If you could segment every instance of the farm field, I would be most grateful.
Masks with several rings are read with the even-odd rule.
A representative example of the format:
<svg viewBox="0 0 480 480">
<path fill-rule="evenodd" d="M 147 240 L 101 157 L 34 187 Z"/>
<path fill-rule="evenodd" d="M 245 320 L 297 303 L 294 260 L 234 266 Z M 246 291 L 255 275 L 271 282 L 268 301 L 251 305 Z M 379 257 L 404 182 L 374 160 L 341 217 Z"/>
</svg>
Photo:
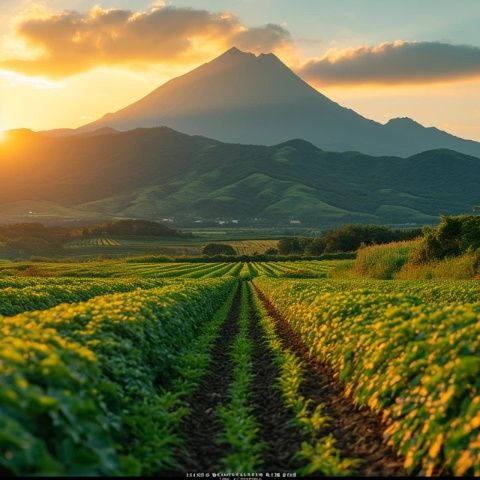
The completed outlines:
<svg viewBox="0 0 480 480">
<path fill-rule="evenodd" d="M 92 238 L 88 239 L 85 239 L 73 241 L 69 245 L 70 248 L 82 247 L 95 246 L 117 246 L 121 245 L 120 241 L 114 239 L 108 238 Z"/>
<path fill-rule="evenodd" d="M 76 240 L 65 245 L 65 255 L 79 257 L 87 257 L 104 254 L 110 256 L 114 256 L 123 257 L 127 255 L 144 254 L 157 254 L 173 256 L 190 255 L 197 255 L 201 253 L 201 248 L 203 240 L 198 239 L 180 238 L 168 238 L 141 236 L 117 236 L 109 238 L 93 238 Z"/>
<path fill-rule="evenodd" d="M 64 254 L 68 256 L 86 257 L 104 254 L 110 256 L 123 257 L 127 255 L 144 254 L 156 254 L 172 256 L 185 256 L 200 255 L 203 245 L 210 242 L 219 242 L 231 245 L 239 255 L 251 255 L 255 253 L 262 254 L 269 248 L 276 248 L 278 239 L 242 239 L 242 232 L 205 230 L 205 231 L 194 231 L 195 237 L 189 238 L 142 236 L 124 236 L 89 238 L 72 241 L 65 246 Z"/>
<path fill-rule="evenodd" d="M 239 255 L 253 255 L 257 253 L 262 254 L 270 248 L 277 248 L 278 240 L 266 240 L 242 240 L 230 241 L 226 242 L 234 247 Z"/>
<path fill-rule="evenodd" d="M 331 278 L 329 273 L 345 264 L 346 260 L 232 263 L 156 263 L 131 259 L 85 262 L 0 262 L 0 450 L 0 472 L 4 475 L 164 475 L 191 472 L 295 472 L 299 475 L 349 476 L 444 475 L 480 475 L 480 305 L 478 281 L 390 280 Z"/>
</svg>

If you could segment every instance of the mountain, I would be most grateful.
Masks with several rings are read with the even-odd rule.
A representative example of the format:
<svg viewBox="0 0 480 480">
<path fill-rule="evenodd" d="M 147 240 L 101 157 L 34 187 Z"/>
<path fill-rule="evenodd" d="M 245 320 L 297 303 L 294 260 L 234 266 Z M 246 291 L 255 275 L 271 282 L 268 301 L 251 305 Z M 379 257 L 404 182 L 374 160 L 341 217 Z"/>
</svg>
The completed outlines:
<svg viewBox="0 0 480 480">
<path fill-rule="evenodd" d="M 342 151 L 354 150 L 373 155 L 390 155 L 407 156 L 430 149 L 447 148 L 480 157 L 480 143 L 462 139 L 433 128 L 426 128 L 409 119 L 394 119 L 384 125 L 365 118 L 350 109 L 343 107 L 324 96 L 301 79 L 273 54 L 254 55 L 232 48 L 210 62 L 204 64 L 190 72 L 167 82 L 140 100 L 118 111 L 80 128 L 80 132 L 109 127 L 124 131 L 139 127 L 166 126 L 190 134 L 201 135 L 232 143 L 272 145 L 294 138 L 302 138 L 325 150 Z"/>
<path fill-rule="evenodd" d="M 67 128 L 62 128 L 37 132 L 47 136 L 54 137 L 60 137 L 58 138 L 69 136 L 94 136 L 108 134 L 112 133 L 113 134 L 118 131 L 110 127 L 101 127 L 97 129 L 89 129 L 84 131 L 75 129 Z"/>
<path fill-rule="evenodd" d="M 229 144 L 199 136 L 189 136 L 164 127 L 85 136 L 51 137 L 25 130 L 9 133 L 6 141 L 0 143 L 0 216 L 1 220 L 38 219 L 54 217 L 124 217 L 156 220 L 171 216 L 180 221 L 235 219 L 253 222 L 255 218 L 285 224 L 294 219 L 312 225 L 329 225 L 347 222 L 415 223 L 419 224 L 435 222 L 440 213 L 450 214 L 471 211 L 472 206 L 480 203 L 480 159 L 449 150 L 428 151 L 406 158 L 388 156 L 376 157 L 354 152 L 341 153 L 324 151 L 304 140 L 295 139 L 272 146 Z"/>
</svg>

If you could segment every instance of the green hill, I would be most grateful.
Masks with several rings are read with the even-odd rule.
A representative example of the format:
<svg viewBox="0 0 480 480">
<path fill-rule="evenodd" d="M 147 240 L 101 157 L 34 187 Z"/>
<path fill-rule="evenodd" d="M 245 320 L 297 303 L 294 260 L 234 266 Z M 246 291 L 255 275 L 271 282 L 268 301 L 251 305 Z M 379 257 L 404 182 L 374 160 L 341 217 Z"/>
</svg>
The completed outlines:
<svg viewBox="0 0 480 480">
<path fill-rule="evenodd" d="M 197 136 L 189 136 L 164 127 L 77 137 L 53 138 L 27 131 L 12 132 L 0 148 L 0 174 L 2 181 L 0 192 L 0 217 L 4 219 L 14 212 L 17 219 L 24 208 L 26 217 L 32 206 L 48 206 L 51 215 L 76 217 L 80 215 L 126 217 L 153 219 L 172 217 L 178 220 L 194 220 L 235 219 L 252 221 L 256 218 L 285 223 L 295 219 L 308 224 L 335 224 L 347 222 L 416 223 L 434 222 L 440 213 L 450 214 L 471 211 L 472 205 L 480 204 L 480 159 L 448 150 L 429 151 L 407 158 L 370 156 L 354 152 L 326 152 L 303 140 L 292 140 L 272 147 L 251 145 L 227 144 Z"/>
</svg>

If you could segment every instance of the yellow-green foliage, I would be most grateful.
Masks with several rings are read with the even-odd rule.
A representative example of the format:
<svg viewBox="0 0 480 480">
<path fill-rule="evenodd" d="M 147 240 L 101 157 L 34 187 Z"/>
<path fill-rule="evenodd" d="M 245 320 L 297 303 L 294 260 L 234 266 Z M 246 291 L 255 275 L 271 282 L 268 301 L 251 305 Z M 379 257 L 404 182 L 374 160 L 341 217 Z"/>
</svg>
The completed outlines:
<svg viewBox="0 0 480 480">
<path fill-rule="evenodd" d="M 26 312 L 12 317 L 0 317 L 0 473 L 14 475 L 104 475 L 137 474 L 143 472 L 148 461 L 137 452 L 150 451 L 149 444 L 157 446 L 159 441 L 155 434 L 159 407 L 157 394 L 160 387 L 179 380 L 178 360 L 197 338 L 201 328 L 229 296 L 237 281 L 231 278 L 179 282 L 159 288 L 102 296 L 74 305 L 64 304 L 45 311 Z M 128 456 L 134 450 L 136 461 Z M 138 449 L 139 438 L 142 448 Z"/>
<path fill-rule="evenodd" d="M 456 279 L 458 280 L 475 278 L 478 274 L 478 263 L 479 259 L 477 254 L 470 252 L 457 257 L 452 257 L 437 261 L 424 264 L 420 264 L 411 262 L 407 262 L 398 273 L 395 278 L 404 279 Z"/>
<path fill-rule="evenodd" d="M 338 260 L 333 267 L 328 271 L 327 276 L 329 278 L 342 278 L 355 277 L 357 276 L 354 270 L 355 260 Z"/>
<path fill-rule="evenodd" d="M 405 467 L 410 473 L 420 467 L 423 474 L 431 475 L 437 468 L 452 472 L 456 475 L 480 475 L 480 306 L 477 282 L 461 283 L 457 287 L 447 282 L 419 282 L 419 295 L 415 295 L 415 282 L 368 282 L 366 288 L 362 280 L 343 282 L 343 288 L 334 288 L 334 281 L 281 280 L 258 277 L 253 281 L 300 335 L 313 356 L 329 363 L 356 401 L 379 412 L 388 423 L 387 434 L 390 442 L 405 458 Z M 435 299 L 445 289 L 445 298 L 452 298 L 452 289 L 458 288 L 462 301 L 438 302 L 424 301 L 428 296 L 428 284 L 437 290 L 430 296 Z M 471 298 L 473 303 L 462 303 L 464 298 Z M 389 284 L 395 286 L 395 291 L 388 292 Z"/>
<path fill-rule="evenodd" d="M 66 279 L 63 286 L 59 280 L 49 281 L 51 279 L 36 279 L 28 287 L 15 278 L 9 282 L 5 281 L 0 284 L 10 286 L 0 286 L 0 315 L 12 315 L 26 311 L 47 309 L 62 303 L 74 303 L 84 301 L 94 297 L 111 293 L 118 293 L 131 291 L 138 288 L 147 289 L 161 287 L 166 281 L 155 279 L 125 279 L 121 280 L 103 279 L 96 279 L 91 281 Z"/>
<path fill-rule="evenodd" d="M 405 241 L 364 247 L 358 250 L 354 267 L 357 274 L 370 278 L 385 279 L 389 279 L 393 277 L 395 273 L 399 271 L 408 260 L 410 254 L 416 248 L 418 241 L 415 240 L 411 241 Z"/>
<path fill-rule="evenodd" d="M 312 400 L 305 397 L 301 392 L 302 385 L 304 381 L 305 359 L 301 358 L 289 349 L 284 349 L 276 331 L 275 322 L 268 314 L 263 304 L 251 288 L 255 309 L 264 330 L 265 340 L 274 355 L 275 361 L 280 370 L 280 374 L 277 380 L 286 405 L 294 412 L 296 424 L 300 427 L 307 440 L 302 442 L 300 449 L 297 453 L 297 457 L 307 462 L 300 473 L 307 475 L 322 474 L 328 476 L 350 476 L 352 469 L 361 461 L 358 459 L 342 457 L 335 440 L 331 433 L 325 434 L 321 431 L 329 424 L 331 419 L 324 412 L 324 407 L 321 402 L 312 409 Z"/>
</svg>

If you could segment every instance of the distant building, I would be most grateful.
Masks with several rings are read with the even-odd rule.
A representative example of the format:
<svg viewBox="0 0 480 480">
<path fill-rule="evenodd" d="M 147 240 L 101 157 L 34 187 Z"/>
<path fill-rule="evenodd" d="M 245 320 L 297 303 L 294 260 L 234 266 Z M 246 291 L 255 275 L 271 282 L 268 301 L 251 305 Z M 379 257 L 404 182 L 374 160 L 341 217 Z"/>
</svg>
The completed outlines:
<svg viewBox="0 0 480 480">
<path fill-rule="evenodd" d="M 301 224 L 301 221 L 299 220 L 290 220 L 289 223 L 293 225 Z"/>
</svg>

